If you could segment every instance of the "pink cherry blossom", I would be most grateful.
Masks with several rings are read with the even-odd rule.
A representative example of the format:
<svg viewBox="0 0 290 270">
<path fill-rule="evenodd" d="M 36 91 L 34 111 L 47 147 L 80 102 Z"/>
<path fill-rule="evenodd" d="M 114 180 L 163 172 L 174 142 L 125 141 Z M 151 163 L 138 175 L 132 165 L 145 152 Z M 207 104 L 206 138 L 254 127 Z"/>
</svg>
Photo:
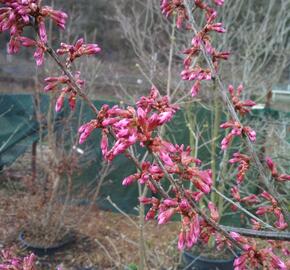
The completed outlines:
<svg viewBox="0 0 290 270">
<path fill-rule="evenodd" d="M 162 212 L 158 214 L 158 223 L 159 225 L 167 223 L 176 212 L 176 208 L 169 208 L 168 210 L 162 211 Z"/>
<path fill-rule="evenodd" d="M 32 0 L 23 1 L 13 0 L 7 0 L 3 1 L 3 5 L 0 9 L 0 32 L 9 31 L 10 29 L 10 39 L 8 49 L 8 53 L 12 54 L 18 52 L 21 45 L 21 40 L 24 29 L 31 26 L 30 22 L 34 19 L 36 23 L 38 30 L 39 37 L 39 41 L 34 45 L 36 48 L 34 55 L 37 65 L 41 65 L 44 61 L 44 54 L 46 50 L 47 35 L 46 32 L 45 19 L 50 18 L 57 23 L 57 25 L 64 29 L 67 17 L 66 13 L 59 11 L 47 6 L 40 6 L 40 1 Z M 28 45 L 31 46 L 32 44 Z"/>
<path fill-rule="evenodd" d="M 66 13 L 61 11 L 55 10 L 52 7 L 48 6 L 43 6 L 40 10 L 40 14 L 45 17 L 50 17 L 60 28 L 65 29 L 65 27 L 66 21 L 68 17 Z"/>
<path fill-rule="evenodd" d="M 234 136 L 239 136 L 243 135 L 247 136 L 253 143 L 256 139 L 256 132 L 248 126 L 242 126 L 241 123 L 240 123 L 236 121 L 230 120 L 220 125 L 220 128 L 227 129 L 227 128 L 231 128 L 231 132 L 226 135 L 226 137 L 224 137 L 221 143 L 221 147 L 223 151 L 224 150 L 227 149 L 232 140 Z"/>
<path fill-rule="evenodd" d="M 179 250 L 183 250 L 185 247 L 185 242 L 186 244 L 185 240 L 186 236 L 185 237 L 185 232 L 183 231 L 182 230 L 179 234 L 178 239 L 178 248 Z"/>
<path fill-rule="evenodd" d="M 59 96 L 58 104 L 56 104 L 56 111 L 59 112 L 63 106 L 65 96 L 69 96 L 69 100 L 68 98 L 70 108 L 73 110 L 75 109 L 77 94 L 70 83 L 70 79 L 65 75 L 61 75 L 63 76 L 55 77 L 48 77 L 44 80 L 47 84 L 44 89 L 44 91 L 54 91 L 61 87 L 61 92 Z M 74 76 L 76 82 L 81 88 L 84 84 L 84 81 L 80 79 L 80 72 L 76 72 Z"/>
<path fill-rule="evenodd" d="M 42 65 L 44 61 L 44 53 L 45 53 L 47 49 L 45 44 L 42 40 L 36 41 L 33 40 L 25 37 L 19 37 L 19 41 L 21 42 L 22 46 L 28 47 L 32 47 L 32 46 L 36 47 L 36 50 L 34 54 L 34 57 L 38 66 Z"/>
<path fill-rule="evenodd" d="M 225 33 L 226 31 L 222 24 L 223 23 L 212 23 L 214 24 L 209 24 L 206 26 L 206 30 L 205 30 L 206 32 L 211 31 L 215 31 L 221 33 Z"/>
<path fill-rule="evenodd" d="M 95 120 L 91 120 L 90 122 L 83 125 L 79 128 L 78 132 L 80 133 L 79 142 L 81 144 L 85 142 L 90 135 L 95 128 L 96 130 L 97 125 L 97 121 Z"/>
<path fill-rule="evenodd" d="M 171 16 L 175 11 L 177 14 L 176 20 L 176 24 L 177 28 L 181 28 L 182 26 L 183 21 L 188 19 L 188 17 L 186 9 L 183 3 L 183 0 L 162 0 L 160 5 L 161 9 L 161 12 L 167 17 Z"/>
<path fill-rule="evenodd" d="M 281 182 L 290 181 L 290 175 L 286 174 L 279 174 L 277 168 L 276 164 L 273 161 L 270 157 L 266 157 L 266 159 L 265 160 L 268 167 L 271 172 L 272 176 L 276 181 Z"/>
<path fill-rule="evenodd" d="M 213 0 L 213 2 L 217 5 L 222 6 L 224 4 L 224 0 Z"/>
<path fill-rule="evenodd" d="M 237 152 L 233 154 L 233 158 L 229 160 L 229 163 L 239 163 L 238 169 L 237 180 L 237 184 L 241 184 L 244 179 L 246 173 L 249 169 L 250 165 L 250 158 L 246 155 L 242 154 L 238 152 Z"/>
<path fill-rule="evenodd" d="M 250 112 L 250 108 L 254 106 L 256 104 L 254 101 L 250 100 L 241 101 L 240 98 L 241 94 L 243 90 L 243 86 L 244 85 L 240 84 L 236 91 L 232 85 L 229 85 L 228 90 L 230 94 L 232 102 L 236 111 L 242 116 Z"/>
<path fill-rule="evenodd" d="M 218 211 L 216 207 L 212 202 L 208 202 L 208 207 L 210 211 L 211 218 L 216 222 L 219 220 L 219 215 Z"/>
<path fill-rule="evenodd" d="M 74 45 L 67 44 L 65 43 L 61 43 L 61 47 L 57 50 L 57 53 L 61 55 L 68 54 L 68 61 L 73 62 L 75 59 L 84 55 L 92 55 L 96 54 L 101 51 L 101 48 L 97 45 L 99 44 L 85 44 L 83 39 L 82 38 L 78 40 L 77 41 Z"/>
<path fill-rule="evenodd" d="M 55 109 L 56 112 L 59 112 L 62 108 L 64 103 L 64 99 L 65 93 L 63 93 L 65 92 L 61 93 L 56 102 Z"/>
</svg>

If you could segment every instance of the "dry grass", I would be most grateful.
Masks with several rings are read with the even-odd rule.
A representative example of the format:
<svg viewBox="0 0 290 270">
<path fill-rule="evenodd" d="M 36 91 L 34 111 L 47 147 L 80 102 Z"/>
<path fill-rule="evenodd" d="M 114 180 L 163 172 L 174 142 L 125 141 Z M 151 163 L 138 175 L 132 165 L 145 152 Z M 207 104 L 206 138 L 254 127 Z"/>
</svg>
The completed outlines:
<svg viewBox="0 0 290 270">
<path fill-rule="evenodd" d="M 93 266 L 97 269 L 124 269 L 125 266 L 130 264 L 138 264 L 139 259 L 138 246 L 139 233 L 138 226 L 133 225 L 124 215 L 102 211 L 94 207 L 86 216 L 79 225 L 75 228 L 77 232 L 77 239 L 74 243 L 50 256 L 39 258 L 39 270 L 55 269 L 57 265 L 62 264 L 65 269 L 79 269 L 76 267 L 89 267 Z M 0 233 L 1 245 L 5 247 L 13 247 L 23 254 L 29 252 L 22 249 L 17 239 L 19 231 L 29 220 L 29 207 L 33 208 L 39 201 L 38 195 L 32 195 L 24 191 L 19 191 L 10 193 L 3 189 L 0 192 L 0 213 L 1 217 L 0 224 Z M 150 269 L 170 269 L 178 260 L 178 254 L 176 250 L 176 233 L 178 229 L 177 224 L 171 223 L 166 226 L 159 226 L 154 222 L 148 222 L 145 226 L 145 235 L 147 250 L 148 265 Z M 72 206 L 69 210 L 64 223 L 70 226 L 74 226 L 85 211 L 88 206 Z M 138 222 L 137 217 L 131 217 L 134 221 Z"/>
</svg>

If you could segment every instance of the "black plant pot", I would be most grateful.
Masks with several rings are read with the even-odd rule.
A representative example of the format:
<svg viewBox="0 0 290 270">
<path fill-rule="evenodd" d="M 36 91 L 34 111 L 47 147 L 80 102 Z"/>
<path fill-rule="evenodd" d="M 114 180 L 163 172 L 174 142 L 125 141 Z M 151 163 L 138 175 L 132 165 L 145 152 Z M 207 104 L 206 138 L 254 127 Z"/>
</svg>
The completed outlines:
<svg viewBox="0 0 290 270">
<path fill-rule="evenodd" d="M 25 235 L 24 231 L 21 231 L 18 236 L 18 239 L 23 246 L 34 253 L 35 254 L 39 256 L 51 255 L 55 252 L 63 248 L 68 246 L 74 242 L 75 240 L 75 235 L 72 233 L 67 234 L 62 240 L 56 244 L 54 244 L 47 246 L 42 246 L 31 243 L 26 240 L 25 239 Z"/>
<path fill-rule="evenodd" d="M 183 261 L 185 264 L 187 270 L 234 270 L 234 266 L 233 266 L 235 258 L 222 260 L 214 259 L 210 259 L 194 255 L 188 252 L 184 252 L 183 255 Z"/>
</svg>

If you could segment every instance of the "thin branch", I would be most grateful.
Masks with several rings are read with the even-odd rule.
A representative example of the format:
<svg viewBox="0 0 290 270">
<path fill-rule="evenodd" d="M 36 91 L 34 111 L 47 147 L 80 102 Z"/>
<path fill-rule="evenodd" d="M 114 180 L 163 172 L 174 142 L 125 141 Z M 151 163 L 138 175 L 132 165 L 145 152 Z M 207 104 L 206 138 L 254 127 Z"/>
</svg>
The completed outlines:
<svg viewBox="0 0 290 270">
<path fill-rule="evenodd" d="M 290 241 L 290 233 L 288 232 L 281 232 L 263 231 L 255 230 L 242 228 L 232 227 L 228 226 L 220 225 L 224 230 L 232 232 L 236 232 L 242 235 L 253 238 L 257 238 L 261 239 L 270 240 L 286 241 Z"/>
<path fill-rule="evenodd" d="M 131 223 L 133 225 L 137 228 L 139 228 L 138 224 L 126 213 L 121 209 L 111 200 L 110 196 L 109 196 L 106 198 L 109 203 L 118 211 L 128 219 Z"/>
<path fill-rule="evenodd" d="M 170 38 L 171 43 L 170 46 L 168 65 L 167 84 L 167 95 L 169 99 L 171 96 L 171 84 L 172 74 L 171 76 L 172 66 L 173 54 L 175 39 L 175 32 L 176 26 L 175 21 L 176 21 L 174 17 L 172 25 L 172 30 Z"/>
</svg>

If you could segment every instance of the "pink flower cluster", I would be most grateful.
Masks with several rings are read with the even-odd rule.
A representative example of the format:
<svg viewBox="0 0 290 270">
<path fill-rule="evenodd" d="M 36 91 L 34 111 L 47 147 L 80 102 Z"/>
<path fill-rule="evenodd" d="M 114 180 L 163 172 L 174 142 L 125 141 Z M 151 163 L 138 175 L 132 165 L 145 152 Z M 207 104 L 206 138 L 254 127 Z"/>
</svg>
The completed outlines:
<svg viewBox="0 0 290 270">
<path fill-rule="evenodd" d="M 182 225 L 181 230 L 178 237 L 178 246 L 179 250 L 183 250 L 185 247 L 190 248 L 195 244 L 196 244 L 200 236 L 201 230 L 200 222 L 199 217 L 198 215 L 193 213 L 191 216 L 184 216 L 182 220 Z"/>
<path fill-rule="evenodd" d="M 188 17 L 185 6 L 184 5 L 183 0 L 161 0 L 161 10 L 163 14 L 167 17 L 168 17 L 174 13 L 175 11 L 176 13 L 176 24 L 178 28 L 181 28 L 182 26 L 183 21 L 186 19 L 188 19 Z"/>
<path fill-rule="evenodd" d="M 176 17 L 176 24 L 177 28 L 181 28 L 184 21 L 188 20 L 188 16 L 186 8 L 184 2 L 184 0 L 161 0 L 160 3 L 161 10 L 163 14 L 167 17 L 171 16 L 174 14 Z M 206 11 L 206 14 L 208 18 L 217 12 L 209 5 L 200 0 L 195 0 L 195 6 L 199 8 Z M 213 0 L 214 4 L 221 6 L 224 2 L 224 0 Z M 218 28 L 218 24 L 214 27 Z"/>
<path fill-rule="evenodd" d="M 47 37 L 45 23 L 45 19 L 48 18 L 52 19 L 60 28 L 64 29 L 67 17 L 66 13 L 56 10 L 55 10 L 48 6 L 40 6 L 39 3 L 41 1 L 33 0 L 2 0 L 3 5 L 0 9 L 0 32 L 10 31 L 10 41 L 8 47 L 8 53 L 12 54 L 18 52 L 21 45 L 29 47 L 34 46 L 36 47 L 36 51 L 34 55 L 37 65 L 42 65 L 44 58 L 44 53 L 46 49 L 45 45 L 47 41 Z M 38 40 L 33 41 L 27 38 L 22 37 L 23 31 L 26 26 L 33 26 L 37 29 L 39 38 Z"/>
<path fill-rule="evenodd" d="M 97 45 L 99 44 L 85 44 L 83 38 L 81 38 L 74 44 L 76 45 L 65 44 L 67 43 L 61 43 L 61 46 L 57 51 L 58 54 L 61 55 L 67 54 L 68 56 L 67 62 L 72 62 L 77 58 L 86 55 L 92 55 L 96 54 L 101 51 L 101 48 Z"/>
<path fill-rule="evenodd" d="M 286 174 L 282 174 L 278 173 L 277 166 L 270 157 L 267 157 L 266 159 L 266 163 L 268 167 L 271 172 L 272 177 L 277 181 L 281 182 L 290 181 L 290 175 Z"/>
<path fill-rule="evenodd" d="M 37 65 L 43 65 L 45 53 L 48 50 L 47 45 L 47 33 L 45 23 L 45 19 L 48 18 L 52 19 L 56 25 L 64 30 L 67 18 L 67 14 L 59 10 L 55 10 L 49 6 L 42 6 L 38 0 L 2 0 L 3 5 L 0 9 L 0 32 L 10 31 L 10 40 L 8 48 L 8 53 L 14 53 L 18 52 L 21 45 L 25 47 L 35 47 L 36 49 L 34 55 Z M 45 88 L 46 91 L 56 89 L 57 84 L 67 84 L 62 89 L 55 107 L 57 112 L 60 111 L 63 105 L 65 96 L 69 94 L 69 105 L 73 110 L 75 107 L 77 93 L 73 88 L 68 77 L 64 75 L 57 77 L 50 77 L 45 80 L 48 84 Z M 67 66 L 77 58 L 84 55 L 93 55 L 97 53 L 101 50 L 97 44 L 85 44 L 83 39 L 79 39 L 75 45 L 71 45 L 63 43 L 61 44 L 61 48 L 56 51 L 61 55 L 68 54 L 67 62 Z M 37 31 L 38 37 L 34 39 L 22 36 L 25 27 L 31 27 Z M 75 79 L 80 88 L 84 83 L 79 77 L 80 73 L 76 71 Z"/>
<path fill-rule="evenodd" d="M 165 199 L 161 201 L 158 199 L 153 197 L 151 198 L 146 198 L 142 197 L 138 200 L 144 204 L 152 204 L 152 206 L 147 213 L 146 218 L 147 220 L 152 219 L 158 214 L 158 224 L 164 224 L 168 222 L 175 214 L 180 214 L 182 218 L 182 223 L 181 228 L 178 239 L 178 247 L 180 250 L 185 248 L 185 247 L 189 248 L 193 246 L 197 241 L 200 235 L 201 229 L 200 224 L 199 217 L 192 209 L 186 199 L 179 200 L 178 198 L 172 199 Z"/>
<path fill-rule="evenodd" d="M 185 7 L 184 0 L 161 0 L 160 3 L 161 10 L 163 14 L 167 17 L 168 17 L 176 13 L 176 24 L 178 28 L 181 28 L 184 20 L 188 20 L 188 15 Z M 214 9 L 207 4 L 206 4 L 204 0 L 195 0 L 195 6 L 199 8 L 206 11 L 206 13 L 207 17 L 213 16 L 211 15 L 215 13 L 216 13 Z M 224 0 L 213 0 L 213 3 L 219 6 L 221 6 L 224 4 Z"/>
<path fill-rule="evenodd" d="M 191 47 L 187 49 L 183 52 L 186 56 L 184 60 L 184 69 L 181 74 L 183 80 L 195 81 L 191 89 L 192 96 L 195 96 L 199 93 L 201 85 L 201 81 L 210 80 L 212 79 L 211 71 L 207 68 L 202 68 L 197 64 L 192 67 L 192 63 L 193 57 L 197 57 L 201 51 L 201 47 L 206 48 L 206 51 L 211 55 L 216 71 L 218 68 L 219 60 L 227 60 L 229 56 L 229 52 L 218 52 L 212 45 L 210 37 L 210 32 L 214 32 L 223 33 L 226 31 L 221 23 L 214 22 L 217 16 L 216 10 L 204 1 L 200 0 L 194 0 L 195 7 L 205 12 L 206 18 L 206 23 L 204 27 L 193 37 Z M 188 17 L 185 4 L 183 0 L 162 0 L 161 3 L 161 7 L 162 13 L 166 15 L 167 17 L 175 12 L 176 12 L 177 16 L 177 27 L 181 29 L 182 23 L 184 20 L 188 21 Z M 223 0 L 214 0 L 214 4 L 221 6 L 224 2 Z M 192 29 L 189 21 L 187 24 L 187 29 L 190 30 Z"/>
<path fill-rule="evenodd" d="M 35 266 L 36 256 L 33 254 L 31 254 L 23 258 L 18 257 L 13 254 L 10 250 L 4 250 L 1 252 L 0 263 L 0 270 L 36 270 L 36 264 Z"/>
<path fill-rule="evenodd" d="M 254 101 L 250 100 L 241 101 L 240 98 L 240 96 L 243 90 L 243 84 L 239 85 L 236 91 L 235 91 L 233 86 L 231 85 L 229 85 L 228 90 L 230 94 L 232 102 L 236 111 L 242 116 L 251 111 L 250 110 L 248 107 L 252 107 L 257 104 Z"/>
<path fill-rule="evenodd" d="M 97 118 L 81 126 L 79 130 L 80 136 L 79 142 L 83 143 L 95 128 L 102 128 L 101 150 L 104 156 L 107 160 L 112 160 L 118 155 L 126 151 L 132 145 L 139 142 L 142 147 L 146 146 L 153 153 L 157 155 L 168 173 L 178 175 L 180 179 L 191 182 L 197 188 L 199 193 L 194 193 L 190 194 L 195 200 L 199 200 L 203 194 L 208 194 L 211 190 L 212 181 L 210 170 L 200 170 L 197 165 L 199 165 L 201 161 L 191 156 L 191 151 L 190 147 L 185 148 L 184 145 L 175 145 L 160 138 L 156 132 L 157 128 L 171 120 L 177 109 L 176 106 L 169 104 L 167 97 L 159 97 L 158 89 L 152 88 L 150 95 L 147 97 L 142 97 L 137 103 L 137 109 L 129 106 L 125 109 L 115 106 L 110 109 L 108 105 L 104 105 L 100 111 Z M 148 179 L 152 179 L 158 181 L 162 179 L 164 175 L 161 168 L 155 163 L 143 162 L 141 171 L 125 178 L 122 184 L 128 185 L 138 180 L 142 184 L 146 183 L 153 192 L 157 192 L 155 188 Z M 109 141 L 108 137 L 109 130 L 113 131 L 116 141 L 109 150 Z"/>
<path fill-rule="evenodd" d="M 241 197 L 238 187 L 235 186 L 231 188 L 231 193 L 233 198 L 240 203 L 244 203 L 248 205 L 254 205 L 260 202 L 260 201 L 257 195 L 252 194 L 242 198 Z M 231 208 L 234 212 L 235 211 L 238 209 L 236 205 L 232 205 Z"/>
<path fill-rule="evenodd" d="M 234 270 L 249 269 L 259 269 L 260 265 L 262 264 L 263 269 L 268 269 L 287 270 L 286 264 L 278 256 L 274 254 L 272 248 L 258 248 L 256 241 L 252 239 L 248 239 L 235 232 L 231 232 L 230 234 L 233 239 L 240 243 L 243 247 L 243 251 L 242 255 L 235 259 L 234 264 Z"/>
<path fill-rule="evenodd" d="M 44 61 L 44 54 L 47 49 L 45 43 L 41 40 L 35 40 L 25 37 L 19 37 L 19 41 L 20 41 L 22 46 L 27 47 L 35 47 L 36 49 L 34 54 L 34 58 L 38 66 L 42 65 Z"/>
<path fill-rule="evenodd" d="M 221 147 L 223 151 L 224 150 L 227 149 L 229 145 L 235 136 L 240 136 L 244 135 L 248 137 L 252 142 L 255 142 L 256 138 L 256 132 L 248 126 L 242 126 L 242 124 L 236 121 L 230 120 L 220 125 L 220 127 L 224 129 L 231 128 L 231 130 L 223 139 L 221 143 Z"/>
<path fill-rule="evenodd" d="M 132 145 L 138 142 L 143 146 L 152 144 L 154 135 L 157 128 L 171 120 L 173 116 L 178 108 L 174 105 L 169 104 L 168 98 L 166 97 L 159 98 L 159 93 L 157 89 L 153 87 L 149 96 L 147 97 L 142 97 L 137 103 L 137 109 L 130 106 L 126 108 L 121 108 L 117 105 L 111 108 L 107 105 L 104 105 L 101 109 L 96 119 L 84 125 L 79 129 L 80 137 L 80 143 L 83 143 L 90 134 L 94 128 L 102 128 L 102 133 L 101 147 L 104 157 L 108 160 L 113 160 L 118 155 L 124 152 Z M 115 135 L 116 141 L 110 150 L 108 136 L 109 130 L 112 130 Z"/>
<path fill-rule="evenodd" d="M 141 172 L 136 173 L 125 178 L 122 183 L 125 187 L 133 183 L 138 180 L 140 184 L 146 184 L 153 193 L 157 193 L 157 191 L 155 187 L 150 180 L 159 181 L 164 177 L 164 173 L 160 167 L 156 164 L 155 163 L 151 164 L 151 163 L 147 161 L 142 163 L 142 168 Z"/>
<path fill-rule="evenodd" d="M 276 217 L 276 221 L 274 224 L 277 229 L 282 230 L 286 229 L 288 226 L 288 225 L 285 221 L 283 214 L 280 207 L 279 207 L 276 199 L 271 195 L 267 192 L 265 191 L 260 194 L 261 198 L 262 197 L 269 202 L 270 202 L 271 205 L 263 206 L 261 206 L 257 209 L 256 214 L 259 215 L 264 215 L 267 213 L 274 213 L 275 217 Z"/>
<path fill-rule="evenodd" d="M 66 96 L 70 96 L 68 98 L 69 105 L 72 110 L 75 108 L 76 104 L 77 93 L 74 88 L 71 84 L 70 78 L 66 75 L 62 74 L 61 76 L 57 77 L 49 77 L 44 80 L 47 84 L 44 89 L 46 91 L 56 90 L 59 85 L 66 85 L 61 87 L 61 91 L 56 103 L 55 108 L 56 112 L 58 112 L 62 109 L 64 102 Z M 96 54 L 101 51 L 97 44 L 85 44 L 82 38 L 77 41 L 75 45 L 71 45 L 63 43 L 61 43 L 61 48 L 57 50 L 58 55 L 62 55 L 67 54 L 68 56 L 66 60 L 66 66 L 70 67 L 71 63 L 77 58 L 87 55 L 92 55 Z M 85 82 L 80 78 L 80 71 L 76 71 L 74 76 L 74 80 L 77 85 L 81 88 L 83 87 Z"/>
<path fill-rule="evenodd" d="M 197 190 L 197 191 L 186 190 L 188 196 L 198 202 L 204 195 L 210 193 L 212 184 L 211 171 L 209 170 L 201 170 L 196 166 L 200 164 L 200 160 L 193 158 L 190 154 L 191 150 L 188 146 L 185 150 L 183 145 L 174 145 L 166 141 L 161 140 L 159 137 L 153 139 L 151 144 L 147 144 L 147 147 L 160 158 L 164 167 L 168 173 L 176 175 L 180 180 L 187 181 L 193 184 Z M 139 179 L 144 173 L 147 177 L 146 180 L 149 179 L 147 171 L 142 170 L 142 172 L 133 175 L 126 178 L 123 182 L 127 184 L 131 183 L 135 180 Z M 158 178 L 158 182 L 163 176 L 162 171 L 157 165 L 154 165 L 154 171 L 158 176 L 151 174 L 151 179 L 155 179 Z M 153 188 L 150 189 L 154 192 L 157 191 Z"/>
<path fill-rule="evenodd" d="M 57 90 L 58 86 L 61 86 L 61 92 L 57 100 L 55 107 L 55 111 L 58 112 L 62 109 L 64 102 L 65 96 L 69 94 L 69 100 L 68 98 L 70 108 L 73 110 L 75 108 L 76 102 L 76 98 L 77 94 L 75 90 L 73 88 L 70 82 L 70 79 L 65 75 L 61 75 L 63 76 L 55 77 L 48 77 L 44 80 L 47 84 L 44 89 L 46 92 L 50 91 Z M 74 76 L 74 78 L 77 84 L 81 87 L 84 85 L 84 81 L 80 79 L 80 72 L 76 72 Z"/>
<path fill-rule="evenodd" d="M 157 217 L 159 225 L 166 223 L 176 214 L 180 215 L 182 219 L 182 227 L 179 236 L 178 248 L 182 249 L 191 247 L 200 238 L 207 242 L 214 230 L 204 221 L 199 216 L 191 207 L 189 200 L 193 200 L 197 202 L 205 195 L 210 193 L 212 184 L 212 179 L 211 170 L 201 170 L 199 167 L 201 161 L 191 156 L 191 149 L 182 145 L 173 144 L 162 139 L 158 134 L 157 128 L 171 120 L 178 107 L 170 104 L 167 97 L 160 97 L 157 89 L 153 87 L 149 96 L 143 96 L 137 103 L 137 108 L 130 107 L 122 108 L 115 106 L 111 108 L 107 105 L 103 105 L 96 118 L 80 127 L 79 131 L 80 135 L 80 143 L 83 143 L 94 130 L 98 128 L 102 129 L 101 149 L 105 159 L 112 160 L 118 155 L 125 152 L 132 145 L 138 143 L 143 147 L 147 147 L 148 150 L 157 157 L 157 161 L 153 162 L 144 160 L 139 171 L 127 177 L 123 181 L 123 185 L 127 186 L 135 182 L 147 185 L 154 194 L 158 192 L 157 185 L 161 182 L 165 175 L 165 171 L 176 178 L 181 183 L 184 181 L 190 183 L 195 189 L 185 189 L 185 197 L 178 188 L 173 188 L 171 192 L 172 197 L 166 199 L 150 198 L 140 198 L 140 203 L 152 205 L 146 216 L 147 220 Z M 208 205 L 209 216 L 213 222 L 217 222 L 220 218 L 216 207 L 211 201 Z M 111 131 L 114 141 L 109 148 L 109 140 L 108 136 Z M 201 230 L 200 223 L 204 224 Z"/>
<path fill-rule="evenodd" d="M 249 170 L 250 166 L 250 157 L 244 154 L 242 154 L 238 152 L 237 152 L 233 154 L 233 158 L 229 160 L 229 163 L 239 163 L 238 169 L 237 180 L 237 184 L 241 184 L 244 179 L 246 172 Z"/>
<path fill-rule="evenodd" d="M 188 200 L 184 198 L 181 198 L 180 194 L 176 193 L 176 197 L 174 198 L 160 200 L 154 197 L 150 198 L 140 197 L 139 200 L 142 204 L 151 204 L 152 206 L 147 213 L 146 220 L 153 219 L 157 214 L 158 224 L 164 224 L 168 222 L 174 215 L 179 214 L 181 217 L 181 228 L 178 239 L 178 248 L 181 250 L 185 248 L 191 248 L 200 239 L 205 242 L 209 241 L 210 236 L 214 231 L 191 207 Z M 215 205 L 211 202 L 208 203 L 209 210 L 212 220 L 216 222 L 219 218 Z"/>
<path fill-rule="evenodd" d="M 230 120 L 225 123 L 221 124 L 220 127 L 225 129 L 230 128 L 232 129 L 230 133 L 222 140 L 221 145 L 222 150 L 227 149 L 232 140 L 235 136 L 240 136 L 244 135 L 248 137 L 250 141 L 255 142 L 256 138 L 256 132 L 248 126 L 242 126 L 242 124 L 234 120 Z M 230 94 L 234 108 L 236 112 L 243 116 L 251 110 L 247 107 L 253 107 L 256 103 L 251 100 L 241 101 L 240 96 L 243 89 L 242 85 L 239 86 L 236 93 L 232 85 L 229 85 L 228 90 Z M 229 162 L 241 162 L 242 166 L 239 168 L 244 170 L 239 170 L 238 181 L 241 182 L 243 178 L 242 176 L 245 171 L 249 168 L 246 164 L 247 163 L 249 164 L 247 156 L 241 156 L 240 154 L 237 161 L 237 156 Z M 243 163 L 241 159 L 244 159 Z"/>
</svg>

